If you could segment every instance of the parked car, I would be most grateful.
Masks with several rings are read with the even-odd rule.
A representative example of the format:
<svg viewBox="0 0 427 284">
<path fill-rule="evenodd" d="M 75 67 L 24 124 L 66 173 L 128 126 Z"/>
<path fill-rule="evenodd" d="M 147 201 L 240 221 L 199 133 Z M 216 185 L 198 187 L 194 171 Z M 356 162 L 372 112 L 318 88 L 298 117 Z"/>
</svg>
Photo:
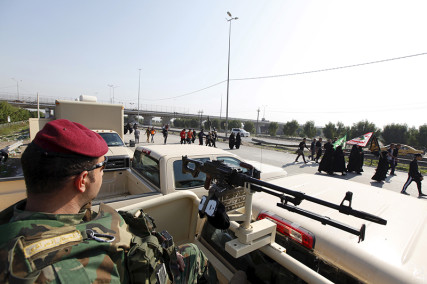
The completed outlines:
<svg viewBox="0 0 427 284">
<path fill-rule="evenodd" d="M 245 130 L 241 128 L 232 128 L 232 133 L 234 133 L 236 135 L 240 132 L 241 137 L 249 137 L 250 135 L 250 133 Z"/>
<path fill-rule="evenodd" d="M 398 155 L 402 155 L 403 156 L 413 154 L 423 154 L 423 152 L 422 150 L 418 150 L 408 145 L 402 144 L 401 143 L 401 147 L 399 150 Z M 386 151 L 390 148 L 390 144 L 381 148 L 382 151 Z M 396 145 L 397 145 L 397 143 L 393 143 Z"/>
</svg>

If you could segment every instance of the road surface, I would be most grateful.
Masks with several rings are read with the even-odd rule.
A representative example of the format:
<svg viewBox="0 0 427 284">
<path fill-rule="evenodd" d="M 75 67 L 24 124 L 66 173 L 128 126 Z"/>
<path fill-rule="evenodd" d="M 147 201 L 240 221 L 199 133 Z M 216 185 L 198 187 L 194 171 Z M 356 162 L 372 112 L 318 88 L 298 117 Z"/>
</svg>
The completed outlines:
<svg viewBox="0 0 427 284">
<path fill-rule="evenodd" d="M 371 179 L 375 172 L 375 168 L 367 166 L 364 166 L 362 175 L 358 175 L 354 173 L 350 173 L 345 176 L 338 174 L 330 176 L 325 173 L 318 173 L 318 166 L 315 162 L 303 163 L 300 156 L 299 162 L 295 163 L 296 154 L 273 150 L 268 149 L 262 146 L 247 146 L 251 140 L 250 136 L 242 138 L 244 144 L 238 149 L 229 150 L 228 143 L 220 142 L 216 143 L 217 147 L 233 153 L 247 160 L 259 161 L 263 163 L 281 167 L 287 171 L 288 175 L 294 175 L 302 173 L 317 174 L 323 175 L 329 178 L 335 178 L 344 179 L 373 186 L 396 192 L 400 192 L 408 176 L 406 172 L 402 172 L 396 171 L 396 176 L 388 176 L 384 182 L 377 182 Z M 412 197 L 418 197 L 418 192 L 415 183 L 412 183 L 409 187 L 407 191 Z M 179 144 L 180 139 L 178 135 L 169 135 L 167 142 L 169 144 Z M 154 144 L 163 144 L 163 137 L 161 133 L 157 133 L 154 138 L 155 142 Z M 153 143 L 146 143 L 146 136 L 141 134 L 140 139 L 141 143 L 136 146 L 148 145 Z M 134 140 L 133 134 L 125 134 L 125 142 L 128 143 L 130 139 Z M 304 153 L 308 156 L 308 150 Z M 196 144 L 198 144 L 198 139 L 196 139 Z M 426 193 L 427 189 L 424 189 L 424 193 Z"/>
</svg>

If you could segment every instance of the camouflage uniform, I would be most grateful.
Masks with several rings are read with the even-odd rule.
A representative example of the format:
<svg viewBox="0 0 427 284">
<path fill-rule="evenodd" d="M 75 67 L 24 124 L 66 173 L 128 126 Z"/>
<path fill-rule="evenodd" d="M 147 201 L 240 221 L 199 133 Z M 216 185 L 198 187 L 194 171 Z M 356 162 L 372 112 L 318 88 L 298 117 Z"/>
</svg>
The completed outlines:
<svg viewBox="0 0 427 284">
<path fill-rule="evenodd" d="M 133 234 L 132 224 L 128 225 L 120 215 L 113 209 L 103 204 L 100 205 L 99 213 L 90 213 L 86 208 L 77 214 L 52 214 L 24 211 L 26 201 L 21 201 L 0 213 L 0 283 L 157 283 L 155 269 L 165 262 L 165 253 L 156 237 L 150 231 L 142 238 Z M 185 271 L 174 276 L 176 283 L 196 283 L 202 275 L 210 282 L 216 282 L 216 275 L 202 252 L 195 245 L 182 245 L 178 250 L 183 254 L 186 267 Z M 166 283 L 171 282 L 166 274 Z"/>
</svg>

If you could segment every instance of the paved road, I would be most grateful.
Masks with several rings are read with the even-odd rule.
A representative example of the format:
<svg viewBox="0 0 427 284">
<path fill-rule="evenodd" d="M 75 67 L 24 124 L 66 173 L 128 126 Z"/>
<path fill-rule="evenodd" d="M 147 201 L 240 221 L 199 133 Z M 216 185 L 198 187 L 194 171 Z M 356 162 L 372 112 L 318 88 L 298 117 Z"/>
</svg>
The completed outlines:
<svg viewBox="0 0 427 284">
<path fill-rule="evenodd" d="M 293 175 L 303 173 L 319 174 L 317 170 L 319 165 L 314 162 L 310 162 L 307 164 L 302 163 L 301 156 L 299 162 L 295 163 L 296 154 L 279 151 L 271 150 L 261 146 L 247 146 L 243 145 L 240 149 L 229 150 L 228 143 L 217 142 L 217 147 L 233 153 L 245 159 L 259 161 L 263 163 L 281 167 L 287 171 L 288 175 Z M 320 173 L 331 178 L 344 179 L 373 186 L 396 192 L 400 192 L 401 189 L 407 178 L 407 173 L 396 171 L 397 176 L 387 177 L 385 181 L 380 183 L 372 180 L 371 179 L 375 172 L 375 168 L 367 166 L 364 166 L 364 171 L 362 175 L 350 173 L 345 176 L 341 176 L 341 174 L 330 176 L 324 173 Z M 418 192 L 415 183 L 412 183 L 409 187 L 407 191 L 412 197 L 418 197 Z M 180 140 L 179 135 L 169 135 L 168 140 L 168 144 L 178 144 Z M 155 144 L 163 144 L 163 138 L 161 133 L 155 135 Z M 139 141 L 145 141 L 137 145 L 146 145 L 152 143 L 146 143 L 146 136 L 142 135 Z M 133 134 L 125 134 L 125 142 L 129 142 L 130 139 L 134 139 Z M 248 145 L 251 138 L 243 137 L 244 144 Z M 423 192 L 427 192 L 426 188 Z M 308 156 L 308 151 L 305 152 Z"/>
</svg>

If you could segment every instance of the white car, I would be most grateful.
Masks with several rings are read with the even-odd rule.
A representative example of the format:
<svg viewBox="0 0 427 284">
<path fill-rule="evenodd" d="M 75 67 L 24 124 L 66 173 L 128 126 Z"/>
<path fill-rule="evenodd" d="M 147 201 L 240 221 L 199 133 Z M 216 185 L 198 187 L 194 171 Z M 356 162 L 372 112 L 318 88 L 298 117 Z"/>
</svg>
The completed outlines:
<svg viewBox="0 0 427 284">
<path fill-rule="evenodd" d="M 232 128 L 232 134 L 233 132 L 236 136 L 238 132 L 239 134 L 240 132 L 241 137 L 250 137 L 250 133 L 245 130 L 241 128 Z"/>
</svg>

